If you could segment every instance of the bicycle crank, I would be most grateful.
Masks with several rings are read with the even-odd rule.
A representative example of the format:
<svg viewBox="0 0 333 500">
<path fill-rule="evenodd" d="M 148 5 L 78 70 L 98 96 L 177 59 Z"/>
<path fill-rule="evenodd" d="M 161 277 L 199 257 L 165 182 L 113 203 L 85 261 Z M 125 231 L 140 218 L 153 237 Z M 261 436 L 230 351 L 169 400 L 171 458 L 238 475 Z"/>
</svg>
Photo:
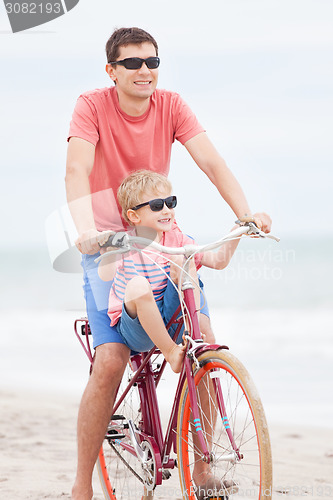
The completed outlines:
<svg viewBox="0 0 333 500">
<path fill-rule="evenodd" d="M 145 486 L 148 491 L 152 491 L 156 487 L 157 471 L 154 451 L 151 445 L 148 441 L 139 442 L 136 435 L 136 430 L 132 420 L 128 419 L 128 425 L 131 441 L 136 453 L 138 458 L 141 462 L 141 466 L 143 474 L 143 482 Z"/>
<path fill-rule="evenodd" d="M 147 490 L 151 491 L 155 488 L 156 484 L 156 465 L 154 452 L 152 447 L 149 442 L 145 441 L 140 444 L 145 453 L 146 459 L 141 465 L 144 475 L 144 483 Z"/>
</svg>

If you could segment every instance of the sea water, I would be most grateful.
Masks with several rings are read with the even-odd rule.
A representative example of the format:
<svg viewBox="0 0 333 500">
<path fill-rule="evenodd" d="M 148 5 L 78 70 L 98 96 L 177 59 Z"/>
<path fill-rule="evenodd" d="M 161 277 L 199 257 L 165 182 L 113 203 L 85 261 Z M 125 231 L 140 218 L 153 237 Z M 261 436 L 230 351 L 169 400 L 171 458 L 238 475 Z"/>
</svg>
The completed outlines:
<svg viewBox="0 0 333 500">
<path fill-rule="evenodd" d="M 279 243 L 255 240 L 243 242 L 228 268 L 222 271 L 200 270 L 210 308 L 212 324 L 218 342 L 228 345 L 230 349 L 247 367 L 261 395 L 269 421 L 274 422 L 333 427 L 332 383 L 333 379 L 333 279 L 332 240 L 290 239 Z M 51 267 L 46 248 L 3 252 L 1 256 L 1 338 L 0 361 L 1 388 L 6 389 L 17 387 L 28 390 L 47 391 L 80 396 L 88 378 L 89 364 L 74 334 L 73 321 L 85 314 L 81 275 L 56 273 Z M 166 396 L 169 392 L 166 380 L 161 381 L 161 391 Z"/>
</svg>

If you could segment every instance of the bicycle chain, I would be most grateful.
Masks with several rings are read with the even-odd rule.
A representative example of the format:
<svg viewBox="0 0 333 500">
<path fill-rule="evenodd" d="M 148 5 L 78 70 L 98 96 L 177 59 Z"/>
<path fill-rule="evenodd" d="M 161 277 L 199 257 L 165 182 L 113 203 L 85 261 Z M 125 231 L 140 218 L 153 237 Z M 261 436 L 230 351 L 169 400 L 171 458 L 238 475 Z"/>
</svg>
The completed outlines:
<svg viewBox="0 0 333 500">
<path fill-rule="evenodd" d="M 128 463 L 119 452 L 115 447 L 115 445 L 109 441 L 110 446 L 126 466 L 136 477 L 142 484 L 145 484 L 144 481 L 139 475 Z"/>
</svg>

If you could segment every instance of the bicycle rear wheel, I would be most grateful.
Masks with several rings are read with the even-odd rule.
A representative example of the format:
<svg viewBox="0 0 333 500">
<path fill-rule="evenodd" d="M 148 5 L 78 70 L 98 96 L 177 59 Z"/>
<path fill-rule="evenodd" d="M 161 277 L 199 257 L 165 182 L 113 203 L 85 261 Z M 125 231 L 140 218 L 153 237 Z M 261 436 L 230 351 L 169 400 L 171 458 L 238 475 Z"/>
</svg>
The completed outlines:
<svg viewBox="0 0 333 500">
<path fill-rule="evenodd" d="M 185 383 L 180 400 L 177 430 L 177 457 L 181 487 L 184 500 L 197 500 L 205 497 L 234 499 L 239 498 L 253 500 L 270 499 L 272 492 L 272 464 L 269 434 L 262 404 L 248 373 L 242 364 L 228 351 L 209 351 L 198 356 L 200 367 L 194 370 L 196 392 L 204 437 L 211 455 L 211 462 L 209 466 L 210 482 L 203 487 L 205 471 L 200 470 L 199 460 L 202 460 L 196 439 L 188 388 Z M 223 402 L 225 410 L 221 411 L 221 407 L 218 403 L 216 384 L 220 384 Z M 227 433 L 228 427 L 234 439 L 234 448 Z M 198 484 L 194 480 L 194 474 Z M 198 471 L 202 473 L 201 478 Z"/>
<path fill-rule="evenodd" d="M 140 462 L 137 457 L 128 450 L 132 450 L 132 446 L 127 423 L 128 419 L 131 419 L 135 427 L 140 428 L 140 422 L 141 418 L 139 394 L 136 385 L 129 392 L 124 400 L 117 410 L 117 415 L 112 418 L 109 425 L 107 434 L 100 451 L 96 465 L 99 475 L 104 495 L 106 500 L 127 500 L 131 499 L 135 500 L 139 499 L 143 500 L 153 498 L 153 492 L 146 489 L 143 483 L 145 477 Z M 118 391 L 118 398 L 120 398 L 124 391 L 133 372 L 129 367 L 127 367 Z"/>
</svg>

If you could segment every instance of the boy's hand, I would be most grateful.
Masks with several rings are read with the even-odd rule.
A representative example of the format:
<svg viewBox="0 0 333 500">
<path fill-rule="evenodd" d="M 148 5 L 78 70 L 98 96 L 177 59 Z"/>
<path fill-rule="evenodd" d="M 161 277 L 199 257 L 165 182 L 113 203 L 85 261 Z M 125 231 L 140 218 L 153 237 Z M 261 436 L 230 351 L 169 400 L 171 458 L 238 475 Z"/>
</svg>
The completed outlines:
<svg viewBox="0 0 333 500">
<path fill-rule="evenodd" d="M 182 266 L 183 265 L 184 257 L 181 255 L 172 255 L 174 256 L 169 256 L 170 262 L 170 277 L 175 284 L 178 284 Z"/>
</svg>

